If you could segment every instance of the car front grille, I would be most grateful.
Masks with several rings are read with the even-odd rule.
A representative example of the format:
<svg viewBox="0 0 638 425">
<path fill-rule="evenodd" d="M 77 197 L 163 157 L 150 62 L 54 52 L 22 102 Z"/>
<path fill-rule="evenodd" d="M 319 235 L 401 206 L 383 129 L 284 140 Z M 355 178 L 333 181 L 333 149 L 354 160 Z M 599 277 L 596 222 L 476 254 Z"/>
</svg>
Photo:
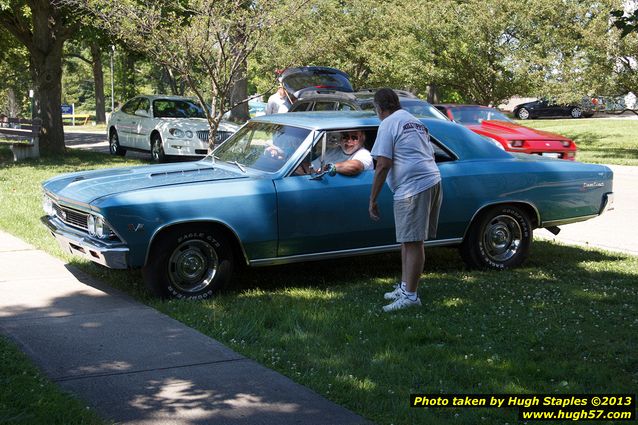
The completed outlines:
<svg viewBox="0 0 638 425">
<path fill-rule="evenodd" d="M 196 133 L 199 140 L 206 142 L 208 141 L 209 133 L 209 131 L 207 130 L 203 130 L 201 131 L 197 131 Z"/>
<path fill-rule="evenodd" d="M 233 134 L 233 132 L 227 131 L 221 131 L 221 130 L 216 133 L 215 143 L 220 143 L 224 141 Z M 198 131 L 196 132 L 198 139 L 204 142 L 208 142 L 209 132 L 208 130 L 201 130 L 203 131 Z"/>
<path fill-rule="evenodd" d="M 80 228 L 84 230 L 88 230 L 87 219 L 88 214 L 80 211 L 58 205 L 57 203 L 52 203 L 57 216 L 64 222 L 72 226 Z"/>
</svg>

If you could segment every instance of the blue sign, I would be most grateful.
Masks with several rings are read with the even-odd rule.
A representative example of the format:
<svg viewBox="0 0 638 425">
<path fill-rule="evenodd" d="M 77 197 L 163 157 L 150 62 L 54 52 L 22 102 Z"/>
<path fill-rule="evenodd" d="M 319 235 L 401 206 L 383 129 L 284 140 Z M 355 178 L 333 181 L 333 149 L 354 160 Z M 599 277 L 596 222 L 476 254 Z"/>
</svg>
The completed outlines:
<svg viewBox="0 0 638 425">
<path fill-rule="evenodd" d="M 74 112 L 74 105 L 62 104 L 61 107 L 61 113 L 63 114 L 67 114 L 72 115 Z"/>
</svg>

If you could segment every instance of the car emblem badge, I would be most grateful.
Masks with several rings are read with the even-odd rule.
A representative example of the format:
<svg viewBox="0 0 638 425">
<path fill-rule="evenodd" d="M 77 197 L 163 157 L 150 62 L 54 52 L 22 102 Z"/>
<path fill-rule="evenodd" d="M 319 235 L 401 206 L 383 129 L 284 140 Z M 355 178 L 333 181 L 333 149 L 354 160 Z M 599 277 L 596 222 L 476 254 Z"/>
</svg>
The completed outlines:
<svg viewBox="0 0 638 425">
<path fill-rule="evenodd" d="M 546 146 L 549 147 L 550 145 L 550 143 L 546 143 Z"/>
<path fill-rule="evenodd" d="M 136 224 L 128 224 L 128 230 L 132 232 L 136 232 L 143 231 L 144 225 L 140 223 Z"/>
<path fill-rule="evenodd" d="M 67 215 L 65 211 L 64 210 L 60 210 L 60 216 L 62 220 L 66 221 L 67 217 Z"/>
</svg>

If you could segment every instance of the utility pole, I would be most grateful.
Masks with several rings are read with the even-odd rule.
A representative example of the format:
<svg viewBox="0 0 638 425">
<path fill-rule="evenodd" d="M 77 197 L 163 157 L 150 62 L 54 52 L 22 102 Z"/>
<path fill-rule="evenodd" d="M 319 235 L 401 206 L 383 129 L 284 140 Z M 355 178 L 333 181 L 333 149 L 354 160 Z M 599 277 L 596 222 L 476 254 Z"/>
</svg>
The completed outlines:
<svg viewBox="0 0 638 425">
<path fill-rule="evenodd" d="M 113 62 L 115 50 L 115 46 L 111 45 L 110 59 L 110 63 L 111 85 L 111 115 L 114 111 L 114 83 L 113 66 Z"/>
</svg>

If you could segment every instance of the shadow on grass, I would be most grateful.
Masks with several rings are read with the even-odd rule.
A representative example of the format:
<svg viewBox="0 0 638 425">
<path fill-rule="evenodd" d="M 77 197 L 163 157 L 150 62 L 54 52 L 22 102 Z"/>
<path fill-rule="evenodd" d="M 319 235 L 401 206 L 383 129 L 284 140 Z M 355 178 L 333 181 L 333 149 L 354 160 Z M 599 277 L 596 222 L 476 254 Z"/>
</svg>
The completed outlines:
<svg viewBox="0 0 638 425">
<path fill-rule="evenodd" d="M 405 407 L 409 393 L 542 393 L 631 392 L 638 382 L 638 363 L 632 338 L 637 326 L 626 319 L 638 315 L 638 295 L 635 283 L 636 258 L 623 255 L 541 242 L 534 242 L 532 254 L 525 266 L 511 271 L 471 271 L 464 269 L 454 249 L 430 249 L 420 292 L 424 307 L 388 315 L 380 312 L 383 291 L 399 276 L 399 256 L 392 254 L 247 270 L 235 278 L 236 289 L 215 300 L 199 304 L 172 302 L 159 306 L 166 312 L 252 358 L 287 375 L 337 402 L 381 423 L 476 423 L 479 417 L 489 418 L 487 423 L 515 422 L 514 410 L 431 410 L 426 413 Z"/>
</svg>

